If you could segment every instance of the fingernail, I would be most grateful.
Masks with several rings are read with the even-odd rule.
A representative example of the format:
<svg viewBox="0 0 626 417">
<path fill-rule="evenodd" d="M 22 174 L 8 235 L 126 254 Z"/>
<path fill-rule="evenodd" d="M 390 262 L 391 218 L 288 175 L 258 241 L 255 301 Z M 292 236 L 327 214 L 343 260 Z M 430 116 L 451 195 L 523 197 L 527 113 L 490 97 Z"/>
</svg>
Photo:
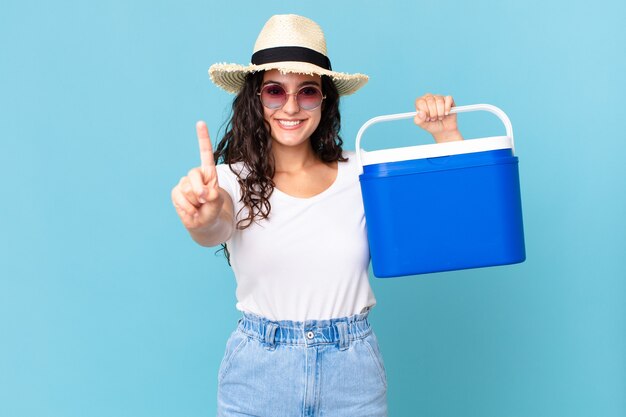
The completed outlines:
<svg viewBox="0 0 626 417">
<path fill-rule="evenodd" d="M 206 203 L 206 200 L 204 198 L 200 197 L 199 198 L 199 202 L 202 204 Z"/>
</svg>

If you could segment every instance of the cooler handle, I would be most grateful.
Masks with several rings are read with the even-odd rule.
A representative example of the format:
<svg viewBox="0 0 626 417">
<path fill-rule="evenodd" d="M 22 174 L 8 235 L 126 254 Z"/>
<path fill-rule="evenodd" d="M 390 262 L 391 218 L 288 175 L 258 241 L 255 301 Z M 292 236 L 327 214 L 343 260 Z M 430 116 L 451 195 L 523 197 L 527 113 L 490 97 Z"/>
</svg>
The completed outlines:
<svg viewBox="0 0 626 417">
<path fill-rule="evenodd" d="M 508 116 L 499 108 L 495 106 L 487 104 L 473 104 L 475 105 L 457 106 L 450 108 L 450 113 L 458 113 L 474 111 L 487 111 L 496 115 L 502 122 L 506 129 L 506 136 L 510 139 L 513 152 L 515 154 L 512 126 Z M 417 112 L 410 112 L 408 113 L 403 113 L 379 116 L 370 119 L 364 123 L 358 131 L 355 146 L 356 154 L 361 173 L 363 171 L 360 146 L 361 138 L 366 129 L 372 125 L 381 122 L 392 121 L 416 117 Z"/>
</svg>

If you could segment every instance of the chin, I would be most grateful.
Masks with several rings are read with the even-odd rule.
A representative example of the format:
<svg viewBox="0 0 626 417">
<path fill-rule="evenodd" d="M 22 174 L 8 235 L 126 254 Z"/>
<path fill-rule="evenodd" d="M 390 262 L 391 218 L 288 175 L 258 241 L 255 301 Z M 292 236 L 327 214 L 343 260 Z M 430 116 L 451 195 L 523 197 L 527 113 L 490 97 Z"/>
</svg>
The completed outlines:
<svg viewBox="0 0 626 417">
<path fill-rule="evenodd" d="M 274 141 L 284 146 L 299 146 L 304 143 L 308 143 L 311 135 L 315 131 L 308 126 L 307 127 L 308 122 L 303 122 L 302 125 L 297 128 L 293 128 L 285 129 L 279 125 L 279 122 L 274 122 L 272 126 L 272 137 Z"/>
<path fill-rule="evenodd" d="M 280 145 L 278 146 L 293 147 L 297 147 L 309 142 L 309 138 L 293 138 L 285 137 L 278 135 L 274 136 L 271 137 L 274 143 Z"/>
</svg>

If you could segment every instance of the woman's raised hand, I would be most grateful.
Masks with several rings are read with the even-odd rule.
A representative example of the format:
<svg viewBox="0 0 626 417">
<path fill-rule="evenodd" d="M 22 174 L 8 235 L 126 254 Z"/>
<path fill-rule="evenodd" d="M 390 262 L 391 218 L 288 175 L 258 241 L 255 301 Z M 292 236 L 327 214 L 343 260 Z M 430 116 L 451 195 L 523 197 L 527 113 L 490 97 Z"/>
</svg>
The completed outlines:
<svg viewBox="0 0 626 417">
<path fill-rule="evenodd" d="M 191 169 L 186 176 L 182 177 L 179 182 L 172 190 L 172 201 L 177 212 L 185 227 L 190 230 L 202 228 L 213 225 L 216 221 L 223 207 L 224 199 L 220 191 L 213 153 L 207 126 L 202 120 L 196 123 L 197 134 L 200 151 L 201 166 Z"/>
<path fill-rule="evenodd" d="M 417 113 L 414 119 L 415 123 L 422 128 L 433 135 L 437 143 L 464 139 L 457 128 L 457 115 L 454 113 L 450 113 L 450 109 L 454 106 L 454 99 L 450 96 L 435 95 L 428 93 L 415 100 L 415 106 Z"/>
</svg>

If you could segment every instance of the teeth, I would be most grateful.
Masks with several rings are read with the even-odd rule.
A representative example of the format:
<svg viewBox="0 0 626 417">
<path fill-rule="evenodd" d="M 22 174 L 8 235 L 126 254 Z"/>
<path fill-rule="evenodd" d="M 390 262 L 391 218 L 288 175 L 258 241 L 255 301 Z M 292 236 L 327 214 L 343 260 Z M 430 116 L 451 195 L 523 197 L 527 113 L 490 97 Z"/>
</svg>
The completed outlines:
<svg viewBox="0 0 626 417">
<path fill-rule="evenodd" d="M 301 122 L 300 120 L 292 121 L 283 120 L 279 120 L 279 122 L 281 125 L 288 126 L 294 126 L 300 124 Z"/>
</svg>

